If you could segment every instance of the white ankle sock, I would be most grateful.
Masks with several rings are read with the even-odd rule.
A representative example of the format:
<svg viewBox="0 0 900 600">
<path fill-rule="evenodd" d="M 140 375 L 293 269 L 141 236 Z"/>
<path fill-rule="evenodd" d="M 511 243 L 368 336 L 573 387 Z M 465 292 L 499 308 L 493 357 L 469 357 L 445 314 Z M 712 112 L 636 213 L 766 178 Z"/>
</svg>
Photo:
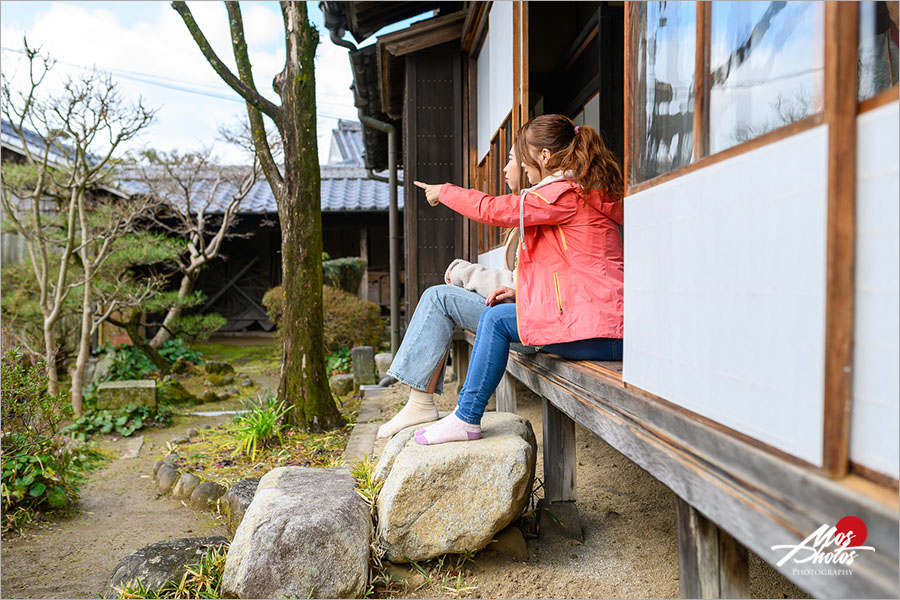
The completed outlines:
<svg viewBox="0 0 900 600">
<path fill-rule="evenodd" d="M 433 394 L 413 389 L 410 394 L 409 401 L 397 415 L 380 427 L 377 434 L 378 438 L 390 437 L 406 427 L 437 420 L 438 412 L 433 400 Z"/>
</svg>

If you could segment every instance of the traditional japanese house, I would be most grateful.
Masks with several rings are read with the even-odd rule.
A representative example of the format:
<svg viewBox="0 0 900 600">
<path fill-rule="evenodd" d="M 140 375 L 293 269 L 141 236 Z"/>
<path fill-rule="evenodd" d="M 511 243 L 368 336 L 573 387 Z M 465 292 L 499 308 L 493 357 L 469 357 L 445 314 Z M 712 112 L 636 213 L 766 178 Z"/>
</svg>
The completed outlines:
<svg viewBox="0 0 900 600">
<path fill-rule="evenodd" d="M 467 221 L 443 207 L 430 208 L 412 181 L 455 182 L 500 194 L 504 160 L 519 126 L 532 116 L 557 111 L 599 129 L 622 159 L 625 176 L 625 349 L 622 363 L 571 362 L 544 354 L 528 357 L 511 352 L 506 379 L 498 391 L 498 409 L 515 410 L 513 377 L 544 397 L 544 454 L 547 500 L 575 502 L 574 423 L 586 427 L 665 484 L 678 496 L 678 540 L 682 594 L 687 597 L 749 597 L 747 548 L 811 594 L 826 597 L 898 596 L 898 426 L 900 422 L 898 265 L 898 19 L 897 2 L 471 2 L 463 4 L 419 3 L 424 19 L 354 52 L 378 71 L 355 70 L 356 83 L 402 130 L 406 209 L 406 267 L 409 310 L 455 256 L 494 265 L 502 231 Z M 861 520 L 868 532 L 847 574 L 788 553 L 793 545 L 816 545 L 814 531 L 844 531 Z M 383 25 L 409 16 L 400 2 L 327 2 L 324 8 L 361 42 Z"/>
</svg>

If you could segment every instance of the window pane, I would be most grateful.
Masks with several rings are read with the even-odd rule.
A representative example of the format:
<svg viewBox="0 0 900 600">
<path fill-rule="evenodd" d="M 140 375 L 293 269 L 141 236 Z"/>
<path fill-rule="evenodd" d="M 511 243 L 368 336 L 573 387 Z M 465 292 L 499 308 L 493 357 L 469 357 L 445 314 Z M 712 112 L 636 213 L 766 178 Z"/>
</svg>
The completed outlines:
<svg viewBox="0 0 900 600">
<path fill-rule="evenodd" d="M 693 96 L 696 40 L 696 5 L 692 2 L 649 2 L 645 3 L 632 3 L 631 31 L 633 63 L 630 70 L 633 74 L 631 96 L 633 103 L 631 157 L 631 182 L 638 183 L 689 163 L 693 152 Z"/>
<path fill-rule="evenodd" d="M 870 98 L 898 83 L 898 6 L 899 2 L 875 2 L 868 1 L 860 3 L 859 24 L 859 55 L 858 69 L 860 101 Z"/>
<path fill-rule="evenodd" d="M 714 153 L 819 112 L 823 107 L 824 27 L 824 4 L 816 2 L 719 2 L 712 2 L 710 62 L 710 152 Z"/>
</svg>

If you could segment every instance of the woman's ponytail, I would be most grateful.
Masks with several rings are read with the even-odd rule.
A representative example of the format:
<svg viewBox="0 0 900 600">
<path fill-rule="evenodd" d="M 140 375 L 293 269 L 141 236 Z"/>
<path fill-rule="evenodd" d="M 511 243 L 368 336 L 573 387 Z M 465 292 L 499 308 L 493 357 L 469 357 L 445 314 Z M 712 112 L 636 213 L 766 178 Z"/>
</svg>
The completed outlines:
<svg viewBox="0 0 900 600">
<path fill-rule="evenodd" d="M 516 150 L 522 161 L 537 167 L 537 162 L 531 154 L 533 148 L 541 149 L 546 148 L 552 153 L 546 165 L 547 169 L 552 172 L 561 171 L 567 172 L 568 176 L 585 190 L 597 189 L 605 191 L 611 198 L 617 200 L 623 198 L 624 186 L 622 172 L 614 153 L 608 149 L 599 135 L 592 127 L 586 125 L 576 126 L 572 120 L 562 115 L 553 114 L 539 116 L 523 125 L 517 137 Z"/>
</svg>

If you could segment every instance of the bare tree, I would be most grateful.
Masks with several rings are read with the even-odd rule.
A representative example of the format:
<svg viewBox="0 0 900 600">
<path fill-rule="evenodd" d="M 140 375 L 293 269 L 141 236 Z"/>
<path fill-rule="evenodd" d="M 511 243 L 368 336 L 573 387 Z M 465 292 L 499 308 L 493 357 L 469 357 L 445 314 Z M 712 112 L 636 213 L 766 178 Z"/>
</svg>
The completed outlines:
<svg viewBox="0 0 900 600">
<path fill-rule="evenodd" d="M 291 417 L 295 425 L 312 430 L 330 429 L 344 424 L 330 392 L 325 367 L 323 334 L 322 277 L 322 229 L 320 203 L 320 175 L 317 145 L 314 60 L 319 32 L 309 23 L 305 1 L 280 2 L 284 27 L 286 58 L 284 69 L 274 79 L 273 86 L 280 99 L 280 106 L 260 95 L 253 78 L 240 9 L 237 2 L 226 2 L 233 52 L 238 72 L 236 76 L 218 57 L 194 19 L 185 2 L 177 1 L 171 4 L 181 16 L 197 46 L 218 75 L 245 100 L 255 149 L 263 171 L 277 201 L 282 237 L 282 285 L 284 296 L 284 309 L 282 333 L 283 355 L 279 397 L 294 406 Z M 278 131 L 284 152 L 284 166 L 280 168 L 273 156 L 272 146 L 266 133 L 263 115 L 269 116 Z"/>
<path fill-rule="evenodd" d="M 152 122 L 155 113 L 140 102 L 132 105 L 122 97 L 116 84 L 109 75 L 91 71 L 66 79 L 61 93 L 40 97 L 39 88 L 54 63 L 38 49 L 25 45 L 31 83 L 24 93 L 13 92 L 7 80 L 2 83 L 3 112 L 21 141 L 27 167 L 34 177 L 20 178 L 21 186 L 9 188 L 4 178 L 2 201 L 6 215 L 25 239 L 41 298 L 40 303 L 44 321 L 44 344 L 48 362 L 51 394 L 58 391 L 58 374 L 53 360 L 56 348 L 55 326 L 63 303 L 74 287 L 82 287 L 82 323 L 75 369 L 72 376 L 72 403 L 76 416 L 82 412 L 82 379 L 94 328 L 92 280 L 106 259 L 115 240 L 133 230 L 137 219 L 149 209 L 143 202 L 112 202 L 100 192 L 109 188 L 115 153 L 121 144 L 133 138 Z M 67 215 L 56 239 L 46 228 L 41 206 L 49 196 L 58 213 Z M 81 275 L 75 282 L 67 282 L 72 259 L 80 263 Z M 89 211 L 106 210 L 107 217 L 90 225 Z M 56 282 L 50 279 L 51 260 L 58 265 Z M 37 134 L 41 141 L 34 149 L 34 140 L 28 138 L 27 128 Z"/>
<path fill-rule="evenodd" d="M 157 227 L 185 241 L 187 250 L 184 256 L 176 258 L 175 263 L 180 280 L 177 293 L 177 300 L 168 308 L 161 327 L 149 344 L 155 349 L 173 337 L 173 331 L 185 308 L 185 301 L 192 293 L 201 270 L 220 254 L 223 241 L 230 236 L 242 202 L 260 177 L 259 164 L 254 154 L 251 167 L 222 166 L 214 162 L 210 148 L 195 152 L 182 153 L 147 150 L 141 153 L 141 162 L 134 168 L 133 173 L 140 185 L 161 203 L 161 210 L 154 220 Z"/>
</svg>

